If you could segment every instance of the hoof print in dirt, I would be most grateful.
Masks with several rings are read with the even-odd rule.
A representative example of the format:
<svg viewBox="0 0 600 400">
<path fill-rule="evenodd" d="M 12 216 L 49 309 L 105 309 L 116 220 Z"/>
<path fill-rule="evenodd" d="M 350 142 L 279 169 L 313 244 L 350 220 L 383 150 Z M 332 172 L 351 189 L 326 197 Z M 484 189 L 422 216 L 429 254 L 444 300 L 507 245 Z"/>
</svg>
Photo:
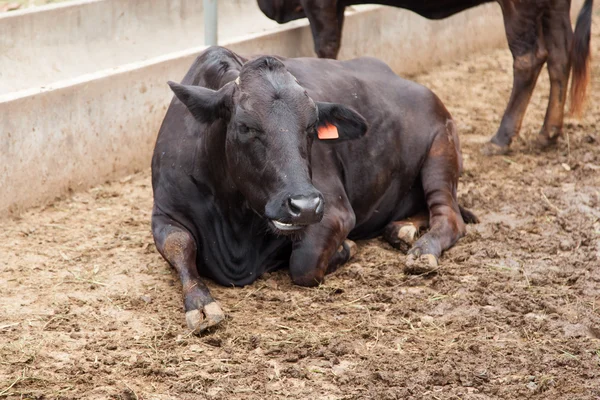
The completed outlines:
<svg viewBox="0 0 600 400">
<path fill-rule="evenodd" d="M 408 275 L 420 275 L 427 274 L 435 272 L 438 268 L 438 260 L 434 255 L 430 254 L 426 254 L 416 257 L 418 256 L 412 255 L 407 256 L 406 261 L 404 267 L 404 273 Z"/>
<path fill-rule="evenodd" d="M 206 331 L 210 328 L 217 326 L 225 319 L 225 314 L 216 302 L 212 302 L 205 306 L 202 311 L 197 309 L 191 310 L 186 312 L 186 320 L 188 328 L 193 331 L 194 334 L 198 335 Z"/>
<path fill-rule="evenodd" d="M 501 146 L 491 142 L 486 142 L 481 148 L 481 154 L 485 156 L 504 155 L 508 154 L 510 151 L 510 147 L 508 146 Z"/>
</svg>

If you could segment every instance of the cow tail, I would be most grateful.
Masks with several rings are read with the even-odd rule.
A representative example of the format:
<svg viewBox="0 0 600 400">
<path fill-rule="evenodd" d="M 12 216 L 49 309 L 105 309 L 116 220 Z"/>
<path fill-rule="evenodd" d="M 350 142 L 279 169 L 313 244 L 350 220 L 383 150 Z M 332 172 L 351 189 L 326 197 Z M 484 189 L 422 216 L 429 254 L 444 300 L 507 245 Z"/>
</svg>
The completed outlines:
<svg viewBox="0 0 600 400">
<path fill-rule="evenodd" d="M 590 80 L 590 64 L 591 60 L 590 47 L 591 29 L 593 6 L 593 0 L 585 0 L 584 4 L 578 16 L 575 29 L 572 50 L 571 48 L 572 71 L 572 80 L 570 98 L 570 113 L 575 116 L 581 117 L 586 101 L 586 90 Z"/>
</svg>

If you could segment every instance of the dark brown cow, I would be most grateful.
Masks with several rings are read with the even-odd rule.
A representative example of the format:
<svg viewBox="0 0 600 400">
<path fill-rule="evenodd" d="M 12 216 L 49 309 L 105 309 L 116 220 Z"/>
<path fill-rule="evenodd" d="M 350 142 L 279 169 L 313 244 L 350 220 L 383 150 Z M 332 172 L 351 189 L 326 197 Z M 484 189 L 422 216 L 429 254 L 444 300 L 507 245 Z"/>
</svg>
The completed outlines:
<svg viewBox="0 0 600 400">
<path fill-rule="evenodd" d="M 200 54 L 181 84 L 170 83 L 176 97 L 169 107 L 158 136 L 152 163 L 154 202 L 152 229 L 157 249 L 178 272 L 183 285 L 185 310 L 189 327 L 200 331 L 221 321 L 224 315 L 199 277 L 204 275 L 223 285 L 246 285 L 273 268 L 288 267 L 294 283 L 306 286 L 316 285 L 351 257 L 354 246 L 349 240 L 371 238 L 382 234 L 393 245 L 409 253 L 411 266 L 427 268 L 437 265 L 439 255 L 465 234 L 465 223 L 477 221 L 474 215 L 457 204 L 457 184 L 462 165 L 458 137 L 452 118 L 439 99 L 425 87 L 398 77 L 383 62 L 370 58 L 342 61 L 311 58 L 289 59 L 265 56 L 249 60 L 220 47 L 213 47 Z"/>
<path fill-rule="evenodd" d="M 570 71 L 573 66 L 573 80 L 571 90 L 571 111 L 578 116 L 582 113 L 589 76 L 591 18 L 594 0 L 586 0 L 578 18 L 574 36 L 570 19 L 570 0 L 497 0 L 502 9 L 507 39 L 513 58 L 513 89 L 498 131 L 484 148 L 486 154 L 499 154 L 507 152 L 513 139 L 519 132 L 524 115 L 539 74 L 543 66 L 547 62 L 551 85 L 550 96 L 544 123 L 539 133 L 538 142 L 543 147 L 555 143 L 557 138 L 562 134 L 565 105 Z M 442 19 L 464 10 L 494 0 L 361 0 L 258 0 L 259 6 L 266 16 L 281 23 L 301 18 L 308 17 L 313 35 L 316 54 L 322 58 L 336 58 L 340 47 L 345 6 L 373 3 L 404 8 L 415 12 L 429 19 Z"/>
</svg>

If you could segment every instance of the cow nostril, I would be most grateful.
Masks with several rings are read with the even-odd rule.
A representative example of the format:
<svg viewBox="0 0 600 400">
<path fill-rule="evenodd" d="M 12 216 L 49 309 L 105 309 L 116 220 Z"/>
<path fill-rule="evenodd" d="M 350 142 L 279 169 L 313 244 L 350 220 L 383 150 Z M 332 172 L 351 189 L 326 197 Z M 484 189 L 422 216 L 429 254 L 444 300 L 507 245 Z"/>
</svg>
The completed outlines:
<svg viewBox="0 0 600 400">
<path fill-rule="evenodd" d="M 302 211 L 302 205 L 303 205 L 301 200 L 292 198 L 289 198 L 288 201 L 289 210 L 295 215 L 299 215 Z"/>
<path fill-rule="evenodd" d="M 323 208 L 324 210 L 323 204 L 323 200 L 321 196 L 317 196 L 316 201 L 315 213 L 318 215 L 324 214 L 323 213 Z"/>
<path fill-rule="evenodd" d="M 321 213 L 323 208 L 321 196 L 296 196 L 288 198 L 288 207 L 290 211 L 295 217 L 312 215 L 316 214 L 317 215 Z"/>
</svg>

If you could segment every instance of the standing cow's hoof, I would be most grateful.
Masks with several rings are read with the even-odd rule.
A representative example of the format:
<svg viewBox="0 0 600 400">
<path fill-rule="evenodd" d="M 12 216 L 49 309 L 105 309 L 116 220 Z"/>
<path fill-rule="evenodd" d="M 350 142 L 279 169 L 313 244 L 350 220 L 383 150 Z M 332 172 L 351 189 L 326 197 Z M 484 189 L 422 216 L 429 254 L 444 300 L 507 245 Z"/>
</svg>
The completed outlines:
<svg viewBox="0 0 600 400">
<path fill-rule="evenodd" d="M 557 145 L 559 135 L 556 135 L 552 137 L 545 135 L 539 134 L 536 139 L 534 143 L 537 148 L 541 150 L 546 150 Z"/>
<path fill-rule="evenodd" d="M 430 273 L 434 271 L 438 268 L 438 259 L 432 254 L 425 254 L 418 256 L 413 254 L 409 254 L 406 259 L 406 262 L 404 268 L 404 273 L 408 275 L 420 275 Z"/>
<path fill-rule="evenodd" d="M 506 145 L 499 145 L 492 142 L 486 142 L 481 148 L 481 153 L 486 156 L 502 155 L 506 155 L 510 151 L 510 147 Z"/>
<path fill-rule="evenodd" d="M 186 312 L 186 320 L 188 328 L 196 334 L 200 334 L 210 328 L 217 325 L 225 319 L 225 315 L 220 306 L 216 302 L 212 302 L 204 306 L 202 310 L 194 309 Z"/>
</svg>

